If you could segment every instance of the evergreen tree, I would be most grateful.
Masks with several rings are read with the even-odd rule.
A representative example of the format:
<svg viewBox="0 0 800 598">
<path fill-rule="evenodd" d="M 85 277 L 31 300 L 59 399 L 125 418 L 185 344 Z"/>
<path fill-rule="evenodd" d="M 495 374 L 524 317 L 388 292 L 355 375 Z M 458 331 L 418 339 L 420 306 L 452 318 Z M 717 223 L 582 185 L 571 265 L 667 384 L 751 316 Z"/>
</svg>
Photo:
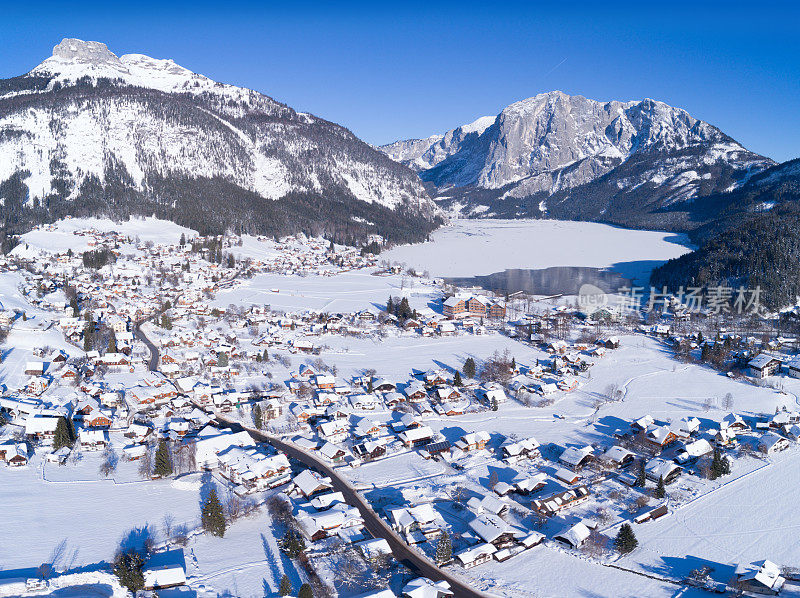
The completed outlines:
<svg viewBox="0 0 800 598">
<path fill-rule="evenodd" d="M 185 246 L 186 242 L 186 240 L 185 233 L 182 233 L 180 239 L 180 246 L 183 247 Z"/>
<path fill-rule="evenodd" d="M 372 379 L 371 378 L 368 380 L 367 387 L 367 393 L 371 394 L 374 392 L 374 388 Z"/>
<path fill-rule="evenodd" d="M 166 330 L 171 330 L 172 328 L 172 323 L 170 318 L 168 314 L 164 313 L 163 315 L 162 313 L 161 324 L 162 328 Z"/>
<path fill-rule="evenodd" d="M 218 357 L 217 364 L 220 367 L 227 367 L 229 364 L 229 359 L 227 353 L 223 352 L 218 352 L 217 357 Z"/>
<path fill-rule="evenodd" d="M 116 353 L 117 351 L 117 346 L 116 341 L 115 334 L 112 332 L 109 338 L 107 349 L 107 353 Z"/>
<path fill-rule="evenodd" d="M 314 598 L 313 591 L 311 587 L 308 583 L 304 583 L 299 589 L 297 598 Z"/>
<path fill-rule="evenodd" d="M 281 579 L 280 583 L 279 592 L 279 596 L 289 596 L 292 594 L 293 588 L 291 581 L 288 576 L 284 574 Z"/>
<path fill-rule="evenodd" d="M 435 558 L 437 564 L 442 565 L 451 561 L 452 559 L 452 543 L 449 535 L 446 531 L 442 531 L 437 544 Z"/>
<path fill-rule="evenodd" d="M 630 524 L 624 523 L 620 528 L 618 533 L 614 541 L 615 547 L 620 553 L 625 554 L 629 553 L 635 549 L 638 545 L 638 541 Z"/>
<path fill-rule="evenodd" d="M 53 451 L 58 450 L 66 446 L 72 446 L 72 441 L 69 431 L 69 426 L 66 417 L 59 417 L 54 434 L 53 443 Z"/>
<path fill-rule="evenodd" d="M 252 409 L 252 418 L 254 424 L 257 429 L 263 429 L 263 413 L 260 405 L 257 402 Z"/>
<path fill-rule="evenodd" d="M 169 477 L 173 472 L 172 460 L 169 452 L 169 448 L 165 440 L 161 439 L 158 445 L 155 456 L 154 475 L 161 477 Z"/>
<path fill-rule="evenodd" d="M 305 541 L 300 533 L 293 529 L 288 529 L 280 543 L 281 548 L 286 555 L 290 558 L 297 558 L 300 554 L 304 552 L 306 548 Z"/>
<path fill-rule="evenodd" d="M 512 371 L 516 370 L 516 363 L 515 358 L 512 357 L 510 368 Z"/>
<path fill-rule="evenodd" d="M 697 335 L 697 344 L 701 346 L 704 341 L 704 336 L 702 332 L 703 331 L 699 331 Z"/>
<path fill-rule="evenodd" d="M 201 513 L 201 522 L 204 529 L 214 535 L 220 537 L 224 536 L 226 529 L 226 523 L 222 507 L 217 495 L 216 488 L 213 486 L 202 506 Z"/>
<path fill-rule="evenodd" d="M 730 465 L 728 459 L 721 454 L 720 450 L 715 448 L 710 468 L 710 476 L 712 480 L 722 476 L 730 474 Z"/>
<path fill-rule="evenodd" d="M 454 386 L 459 387 L 463 385 L 463 383 L 461 377 L 460 372 L 456 371 L 455 373 L 453 382 Z"/>
<path fill-rule="evenodd" d="M 142 571 L 144 564 L 144 557 L 136 551 L 129 550 L 124 552 L 119 552 L 116 557 L 114 563 L 113 572 L 118 578 L 121 585 L 134 593 L 144 588 L 144 577 Z"/>
<path fill-rule="evenodd" d="M 496 398 L 493 398 L 491 404 L 491 410 L 494 411 L 498 411 L 499 407 L 499 404 Z"/>
<path fill-rule="evenodd" d="M 644 460 L 639 460 L 639 467 L 636 479 L 634 483 L 635 487 L 646 487 L 646 477 L 645 464 Z"/>
<path fill-rule="evenodd" d="M 393 299 L 390 295 L 387 302 L 386 310 L 388 314 L 393 315 L 394 315 L 394 312 L 395 308 Z"/>
<path fill-rule="evenodd" d="M 664 498 L 666 495 L 666 490 L 664 481 L 662 476 L 660 476 L 655 490 L 654 491 L 654 496 L 657 498 Z"/>
<path fill-rule="evenodd" d="M 700 358 L 702 362 L 708 361 L 709 357 L 709 347 L 707 344 L 703 344 L 701 348 L 701 354 Z"/>
<path fill-rule="evenodd" d="M 476 365 L 474 359 L 470 356 L 465 362 L 463 368 L 463 372 L 466 377 L 470 379 L 474 378 L 476 373 Z"/>
<path fill-rule="evenodd" d="M 269 355 L 267 350 L 266 347 L 263 351 L 262 359 L 264 362 L 268 362 L 269 360 Z"/>
</svg>

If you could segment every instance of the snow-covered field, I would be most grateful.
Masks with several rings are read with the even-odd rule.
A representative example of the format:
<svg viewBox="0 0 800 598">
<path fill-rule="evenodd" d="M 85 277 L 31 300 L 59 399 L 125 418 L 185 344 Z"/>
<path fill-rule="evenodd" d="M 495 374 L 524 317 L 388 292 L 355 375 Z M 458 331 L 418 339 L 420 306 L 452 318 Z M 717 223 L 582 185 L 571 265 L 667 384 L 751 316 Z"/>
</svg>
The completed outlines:
<svg viewBox="0 0 800 598">
<path fill-rule="evenodd" d="M 403 263 L 428 272 L 433 276 L 455 277 L 485 275 L 509 269 L 538 269 L 556 266 L 571 266 L 609 268 L 645 284 L 650 271 L 660 263 L 688 252 L 688 240 L 684 235 L 654 231 L 631 230 L 598 223 L 546 220 L 456 220 L 451 224 L 435 231 L 430 242 L 398 247 L 380 255 L 382 259 Z"/>
<path fill-rule="evenodd" d="M 123 222 L 116 223 L 106 218 L 70 218 L 58 221 L 52 225 L 40 227 L 21 236 L 19 245 L 12 250 L 12 254 L 22 257 L 31 254 L 32 250 L 41 250 L 49 252 L 62 252 L 70 249 L 77 254 L 88 249 L 88 237 L 75 236 L 73 232 L 88 229 L 92 229 L 102 232 L 116 232 L 134 238 L 138 237 L 144 243 L 150 241 L 156 244 L 177 244 L 182 234 L 189 238 L 196 236 L 196 232 L 168 221 L 161 220 L 154 217 L 140 218 L 135 217 Z"/>
</svg>

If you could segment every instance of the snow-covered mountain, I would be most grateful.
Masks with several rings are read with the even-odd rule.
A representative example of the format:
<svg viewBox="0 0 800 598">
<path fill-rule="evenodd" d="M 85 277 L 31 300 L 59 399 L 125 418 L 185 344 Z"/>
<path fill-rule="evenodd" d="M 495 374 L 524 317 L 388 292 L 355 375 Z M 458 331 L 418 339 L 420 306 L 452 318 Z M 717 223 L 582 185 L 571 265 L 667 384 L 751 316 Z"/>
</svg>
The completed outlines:
<svg viewBox="0 0 800 598">
<path fill-rule="evenodd" d="M 738 186 L 751 175 L 773 165 L 772 161 L 749 151 L 716 128 L 689 115 L 686 111 L 649 99 L 636 102 L 600 102 L 555 91 L 511 104 L 495 117 L 484 117 L 471 124 L 426 139 L 399 141 L 380 148 L 392 158 L 417 170 L 424 181 L 432 182 L 439 190 L 441 204 L 474 216 L 556 215 L 571 218 L 612 219 L 629 214 L 667 209 L 693 198 Z"/>
<path fill-rule="evenodd" d="M 155 212 L 170 219 L 203 219 L 211 228 L 236 227 L 265 233 L 304 231 L 327 234 L 345 240 L 375 233 L 398 240 L 426 234 L 432 225 L 421 225 L 417 220 L 430 221 L 436 209 L 416 175 L 358 139 L 347 129 L 309 114 L 300 113 L 256 91 L 219 83 L 168 61 L 137 54 L 115 56 L 103 43 L 66 39 L 55 47 L 52 55 L 24 76 L 0 81 L 0 195 L 8 212 L 7 194 L 23 195 L 15 206 L 15 218 L 39 220 L 89 210 Z M 24 209 L 47 213 L 19 215 Z"/>
</svg>

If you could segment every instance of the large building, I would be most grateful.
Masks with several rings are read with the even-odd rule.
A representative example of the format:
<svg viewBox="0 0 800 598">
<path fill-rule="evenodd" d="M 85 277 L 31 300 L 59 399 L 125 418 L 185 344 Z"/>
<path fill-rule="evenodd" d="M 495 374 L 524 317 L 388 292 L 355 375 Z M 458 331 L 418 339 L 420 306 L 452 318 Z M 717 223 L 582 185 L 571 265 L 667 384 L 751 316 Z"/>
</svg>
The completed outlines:
<svg viewBox="0 0 800 598">
<path fill-rule="evenodd" d="M 487 297 L 479 296 L 466 296 L 456 295 L 446 299 L 443 304 L 443 312 L 446 317 L 451 318 L 461 318 L 470 316 L 494 319 L 501 319 L 505 318 L 506 310 L 505 305 L 501 302 Z"/>
</svg>

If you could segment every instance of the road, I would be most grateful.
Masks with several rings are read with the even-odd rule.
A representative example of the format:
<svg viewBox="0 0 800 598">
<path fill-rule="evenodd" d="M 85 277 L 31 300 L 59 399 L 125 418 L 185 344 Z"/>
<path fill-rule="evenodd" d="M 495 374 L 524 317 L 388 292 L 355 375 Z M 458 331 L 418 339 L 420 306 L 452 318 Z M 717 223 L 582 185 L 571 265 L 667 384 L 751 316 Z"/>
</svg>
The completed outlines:
<svg viewBox="0 0 800 598">
<path fill-rule="evenodd" d="M 449 583 L 456 598 L 489 598 L 490 596 L 471 587 L 463 580 L 454 576 L 438 567 L 421 553 L 411 548 L 371 507 L 365 498 L 354 488 L 350 482 L 318 457 L 289 442 L 277 437 L 242 425 L 238 422 L 223 415 L 216 414 L 218 422 L 236 431 L 245 430 L 255 439 L 261 442 L 267 442 L 290 457 L 330 478 L 334 489 L 341 492 L 348 504 L 358 509 L 364 522 L 365 528 L 376 538 L 384 538 L 389 544 L 396 559 L 416 574 L 426 577 L 435 581 L 444 580 Z"/>
<path fill-rule="evenodd" d="M 148 369 L 154 372 L 158 370 L 159 355 L 159 351 L 155 344 L 151 342 L 147 336 L 141 331 L 140 326 L 143 323 L 149 320 L 151 318 L 147 318 L 137 321 L 133 326 L 133 333 L 135 337 L 146 345 L 150 352 L 150 357 L 148 361 Z"/>
<path fill-rule="evenodd" d="M 349 481 L 316 456 L 287 441 L 252 428 L 246 427 L 236 421 L 218 413 L 213 413 L 217 420 L 224 426 L 236 431 L 245 430 L 256 440 L 268 443 L 288 456 L 330 478 L 335 490 L 342 492 L 346 502 L 359 510 L 365 527 L 373 537 L 383 538 L 388 542 L 394 556 L 402 564 L 417 574 L 436 581 L 444 580 L 448 582 L 456 598 L 490 598 L 491 595 L 476 590 L 463 581 L 438 567 L 421 553 L 411 548 L 371 507 L 367 501 L 352 485 Z M 159 350 L 140 329 L 141 320 L 133 327 L 134 335 L 150 349 L 150 358 L 148 366 L 151 371 L 158 371 Z M 208 410 L 202 406 L 197 405 L 201 409 Z"/>
</svg>

